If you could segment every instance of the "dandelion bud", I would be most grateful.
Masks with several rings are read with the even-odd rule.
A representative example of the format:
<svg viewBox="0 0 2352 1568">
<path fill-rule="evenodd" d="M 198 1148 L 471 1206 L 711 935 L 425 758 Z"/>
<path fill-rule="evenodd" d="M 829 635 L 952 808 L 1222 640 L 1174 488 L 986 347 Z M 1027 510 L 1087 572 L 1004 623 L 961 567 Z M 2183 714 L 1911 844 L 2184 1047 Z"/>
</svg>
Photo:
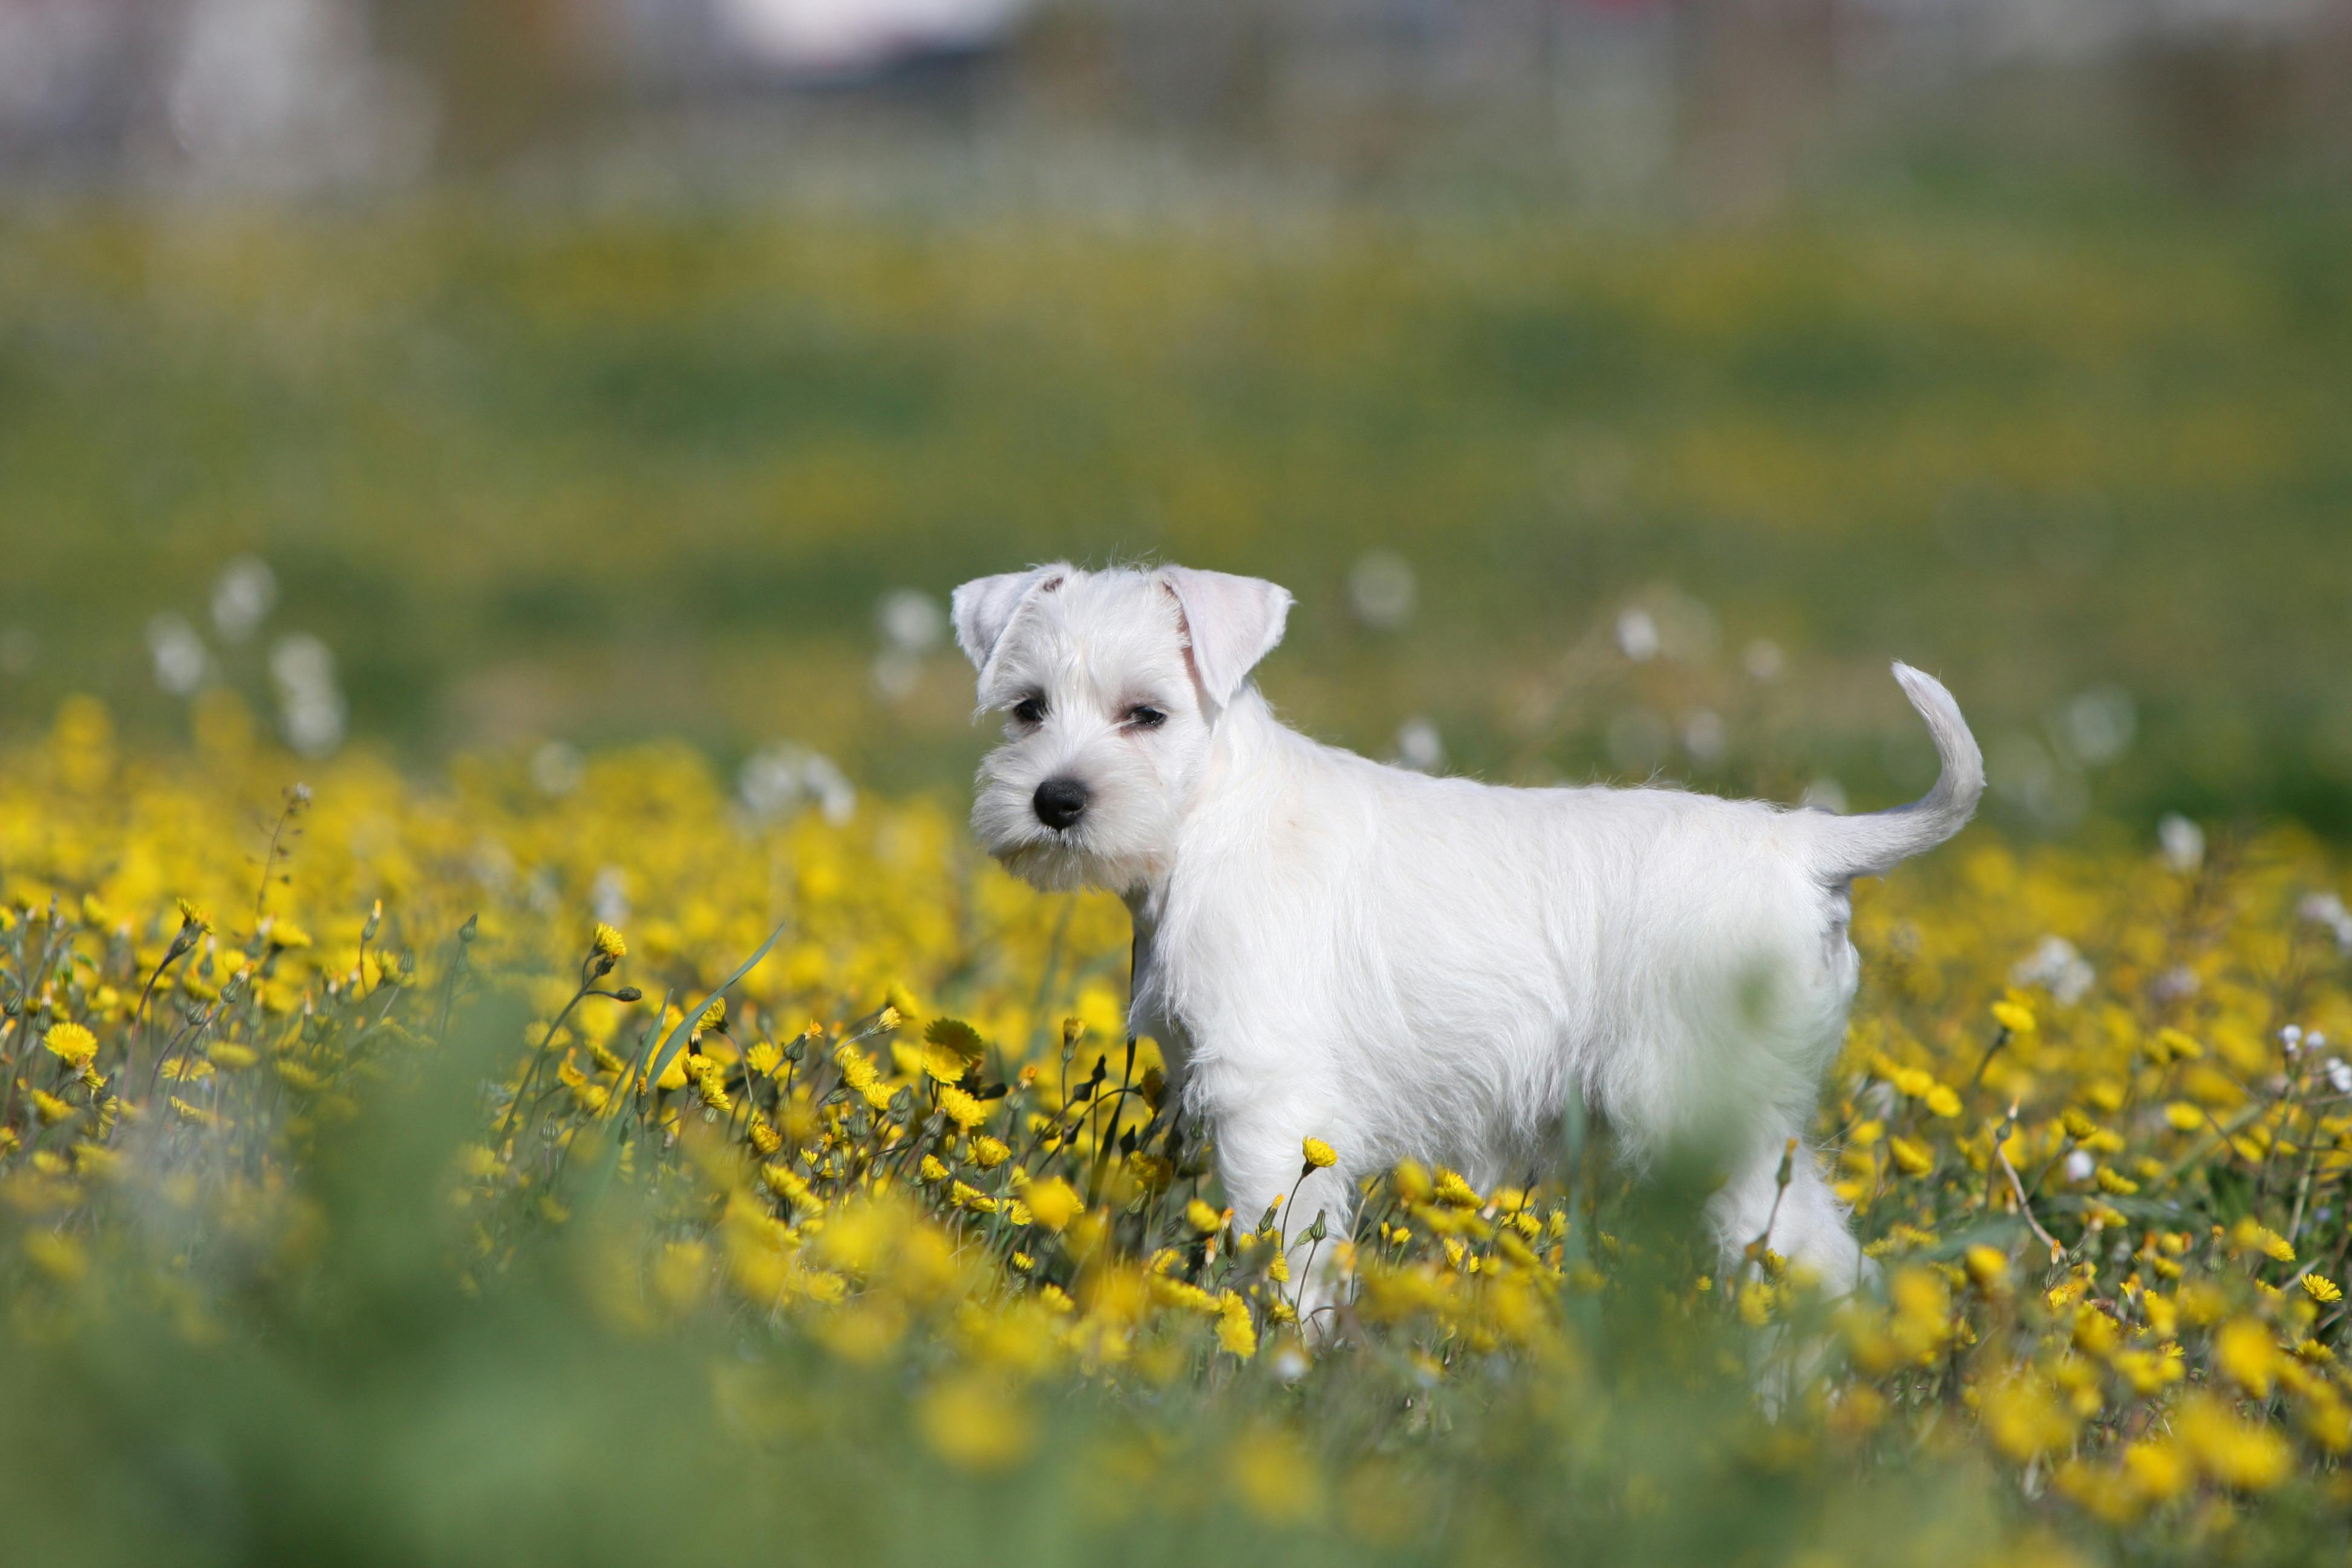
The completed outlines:
<svg viewBox="0 0 2352 1568">
<path fill-rule="evenodd" d="M 383 901 L 379 899 L 373 900 L 370 913 L 362 927 L 362 942 L 373 940 L 380 930 L 383 915 Z"/>
<path fill-rule="evenodd" d="M 477 939 L 478 924 L 478 913 L 470 914 L 458 929 L 457 938 L 461 947 L 469 945 Z"/>
<path fill-rule="evenodd" d="M 633 1003 L 642 1000 L 643 993 L 641 989 L 633 985 L 624 985 L 614 993 L 614 999 L 626 1003 Z"/>
</svg>

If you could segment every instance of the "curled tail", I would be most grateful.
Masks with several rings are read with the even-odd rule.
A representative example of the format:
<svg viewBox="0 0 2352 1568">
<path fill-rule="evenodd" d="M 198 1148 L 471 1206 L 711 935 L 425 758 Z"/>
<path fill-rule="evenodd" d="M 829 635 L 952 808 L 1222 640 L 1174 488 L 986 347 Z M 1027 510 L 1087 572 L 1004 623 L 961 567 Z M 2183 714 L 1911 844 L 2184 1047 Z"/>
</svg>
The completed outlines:
<svg viewBox="0 0 2352 1568">
<path fill-rule="evenodd" d="M 1957 834 L 1971 817 L 1985 787 L 1982 754 L 1949 691 L 1933 678 L 1898 661 L 1893 672 L 1927 726 L 1940 760 L 1940 775 L 1927 795 L 1911 805 L 1876 813 L 1848 816 L 1814 816 L 1813 856 L 1817 876 L 1832 885 L 1861 876 L 1883 875 L 1904 859 L 1928 850 Z"/>
</svg>

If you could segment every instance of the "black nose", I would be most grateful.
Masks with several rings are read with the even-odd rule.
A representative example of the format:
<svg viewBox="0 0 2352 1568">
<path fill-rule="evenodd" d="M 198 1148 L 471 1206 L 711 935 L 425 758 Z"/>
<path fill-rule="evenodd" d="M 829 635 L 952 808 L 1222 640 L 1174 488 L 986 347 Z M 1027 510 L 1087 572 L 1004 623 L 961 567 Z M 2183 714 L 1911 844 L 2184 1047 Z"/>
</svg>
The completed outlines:
<svg viewBox="0 0 2352 1568">
<path fill-rule="evenodd" d="M 1057 776 L 1046 780 L 1038 786 L 1034 797 L 1034 807 L 1038 819 L 1048 827 L 1059 830 L 1070 827 L 1083 814 L 1091 795 L 1087 786 L 1075 778 Z"/>
</svg>

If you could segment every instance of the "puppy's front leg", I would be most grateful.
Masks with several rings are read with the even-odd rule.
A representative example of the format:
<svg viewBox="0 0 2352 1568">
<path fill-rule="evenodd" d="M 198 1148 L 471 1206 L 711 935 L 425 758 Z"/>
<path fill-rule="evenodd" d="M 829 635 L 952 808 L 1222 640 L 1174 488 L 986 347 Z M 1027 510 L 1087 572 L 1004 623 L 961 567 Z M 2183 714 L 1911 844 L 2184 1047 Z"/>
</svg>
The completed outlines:
<svg viewBox="0 0 2352 1568">
<path fill-rule="evenodd" d="M 1312 1137 L 1339 1147 L 1346 1140 L 1321 1097 L 1296 1092 L 1256 1098 L 1213 1113 L 1220 1176 L 1239 1226 L 1254 1226 L 1279 1199 L 1274 1221 L 1291 1278 L 1283 1292 L 1297 1310 L 1309 1343 L 1326 1342 L 1336 1330 L 1343 1286 L 1338 1251 L 1351 1233 L 1356 1192 L 1343 1149 L 1338 1164 L 1318 1168 L 1306 1158 L 1304 1142 Z M 1311 1236 L 1319 1215 L 1323 1232 L 1319 1240 Z"/>
</svg>

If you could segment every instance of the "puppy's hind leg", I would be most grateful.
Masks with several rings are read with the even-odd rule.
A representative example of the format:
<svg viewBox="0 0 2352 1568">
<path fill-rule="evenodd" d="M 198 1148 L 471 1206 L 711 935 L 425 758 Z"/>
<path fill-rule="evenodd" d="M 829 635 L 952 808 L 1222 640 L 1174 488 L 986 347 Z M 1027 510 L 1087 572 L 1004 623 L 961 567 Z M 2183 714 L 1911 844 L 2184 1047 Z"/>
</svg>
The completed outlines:
<svg viewBox="0 0 2352 1568">
<path fill-rule="evenodd" d="M 1748 1259 L 1751 1244 L 1782 1256 L 1793 1268 L 1814 1276 L 1823 1291 L 1832 1296 L 1849 1294 L 1864 1280 L 1866 1263 L 1849 1226 L 1846 1214 L 1818 1170 L 1813 1151 L 1800 1139 L 1782 1133 L 1763 1138 L 1736 1166 L 1707 1205 L 1707 1215 L 1727 1270 L 1736 1272 Z"/>
</svg>

